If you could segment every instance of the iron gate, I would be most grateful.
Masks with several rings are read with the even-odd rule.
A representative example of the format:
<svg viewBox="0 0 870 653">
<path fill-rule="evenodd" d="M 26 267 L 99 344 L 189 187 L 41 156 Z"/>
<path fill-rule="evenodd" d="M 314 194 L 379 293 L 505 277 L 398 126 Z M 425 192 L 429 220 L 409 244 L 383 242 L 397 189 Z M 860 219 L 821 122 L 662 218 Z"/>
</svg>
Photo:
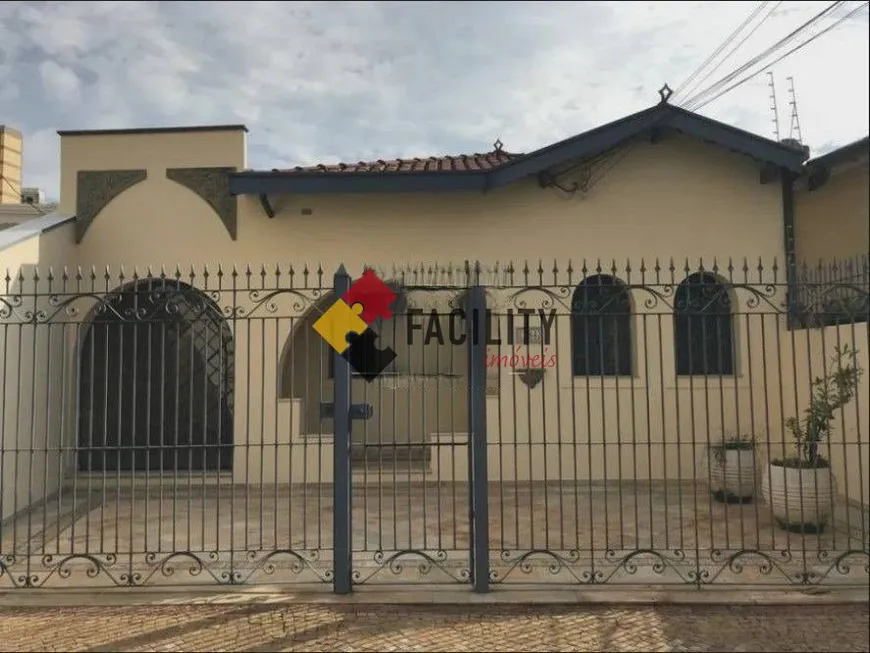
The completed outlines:
<svg viewBox="0 0 870 653">
<path fill-rule="evenodd" d="M 334 417 L 335 455 L 335 523 L 335 590 L 347 594 L 353 585 L 396 582 L 467 583 L 484 592 L 488 581 L 485 389 L 484 315 L 485 307 L 483 288 L 473 282 L 472 269 L 468 266 L 435 284 L 421 273 L 394 272 L 395 294 L 393 317 L 370 325 L 382 348 L 393 348 L 397 358 L 372 383 L 358 377 L 347 358 L 336 351 L 333 355 L 334 400 L 325 407 Z M 443 337 L 437 343 L 427 342 L 425 325 L 413 323 L 418 318 L 438 330 L 460 311 L 463 318 L 450 325 L 465 341 L 445 352 Z M 334 279 L 335 296 L 343 296 L 351 287 L 352 281 L 342 268 Z M 421 327 L 415 343 L 415 327 Z M 355 527 L 362 520 L 364 528 Z"/>
<path fill-rule="evenodd" d="M 729 586 L 860 585 L 868 583 L 868 401 L 867 385 L 867 260 L 862 278 L 816 280 L 810 273 L 783 282 L 776 267 L 750 263 L 616 266 L 418 266 L 376 271 L 396 293 L 391 315 L 368 325 L 381 349 L 392 348 L 397 356 L 373 381 L 365 379 L 312 328 L 353 283 L 345 271 L 290 267 L 134 274 L 75 270 L 55 275 L 27 269 L 7 278 L 0 304 L 0 588 L 316 583 L 340 593 L 375 583 L 457 583 L 480 591 L 519 584 Z M 796 452 L 788 418 L 805 416 L 822 379 L 852 378 L 858 378 L 833 414 L 829 433 L 813 450 L 816 485 L 833 488 L 800 517 L 777 490 L 777 475 Z"/>
</svg>

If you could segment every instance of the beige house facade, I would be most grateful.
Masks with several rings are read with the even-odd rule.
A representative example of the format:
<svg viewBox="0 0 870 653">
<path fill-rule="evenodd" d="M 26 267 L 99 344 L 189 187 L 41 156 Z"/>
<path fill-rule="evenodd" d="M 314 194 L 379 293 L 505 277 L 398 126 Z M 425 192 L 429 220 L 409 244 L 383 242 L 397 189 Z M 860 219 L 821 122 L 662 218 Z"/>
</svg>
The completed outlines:
<svg viewBox="0 0 870 653">
<path fill-rule="evenodd" d="M 865 137 L 807 162 L 807 172 L 796 188 L 796 254 L 799 266 L 817 267 L 820 261 L 843 260 L 866 255 L 870 233 L 870 144 Z"/>
<path fill-rule="evenodd" d="M 355 279 L 369 266 L 395 289 L 401 306 L 420 306 L 422 325 L 434 309 L 442 320 L 463 303 L 474 280 L 484 286 L 494 325 L 486 356 L 521 361 L 538 354 L 554 364 L 487 364 L 485 402 L 488 469 L 490 483 L 708 482 L 708 446 L 732 435 L 754 436 L 764 461 L 794 450 L 782 422 L 806 407 L 810 380 L 829 359 L 835 342 L 858 343 L 860 361 L 868 368 L 867 321 L 802 330 L 790 329 L 788 297 L 803 261 L 868 254 L 867 163 L 834 162 L 824 187 L 818 182 L 825 159 L 809 171 L 806 148 L 763 138 L 663 103 L 526 155 L 508 152 L 500 142 L 488 153 L 261 171 L 248 169 L 246 127 L 236 126 L 60 132 L 61 191 L 58 212 L 8 231 L 0 259 L 9 272 L 5 302 L 13 315 L 31 300 L 34 315 L 57 316 L 60 327 L 4 332 L 7 373 L 32 382 L 5 384 L 3 448 L 47 453 L 4 458 L 3 509 L 4 519 L 58 490 L 70 472 L 123 478 L 178 473 L 159 455 L 125 465 L 121 450 L 140 441 L 118 426 L 111 474 L 75 455 L 89 410 L 91 431 L 106 439 L 110 426 L 93 426 L 101 414 L 136 410 L 115 387 L 127 379 L 184 377 L 181 362 L 162 375 L 151 372 L 168 354 L 112 358 L 109 341 L 99 335 L 105 297 L 121 290 L 148 294 L 170 281 L 199 297 L 200 322 L 220 360 L 175 394 L 173 415 L 182 421 L 199 411 L 220 427 L 201 445 L 225 452 L 190 468 L 240 486 L 333 484 L 332 419 L 321 411 L 333 399 L 332 352 L 311 326 L 334 301 L 333 276 L 342 264 Z M 372 417 L 353 426 L 353 482 L 364 485 L 386 469 L 414 482 L 469 482 L 468 348 L 465 343 L 436 345 L 409 337 L 409 319 L 401 308 L 378 326 L 380 346 L 396 350 L 396 361 L 373 383 L 354 376 L 351 395 L 372 408 Z M 842 415 L 827 450 L 843 497 L 865 506 L 869 504 L 867 377 L 855 402 Z M 516 325 L 506 317 L 521 308 L 534 310 L 533 329 L 553 316 L 549 338 L 511 339 Z M 577 306 L 591 293 L 618 307 L 605 314 L 609 331 L 578 319 Z M 698 301 L 690 284 L 702 283 L 705 296 L 725 307 L 694 323 L 680 317 L 681 303 Z M 131 391 L 158 424 L 154 385 L 147 379 Z M 148 365 L 148 372 L 106 371 L 128 360 Z M 151 351 L 144 320 L 128 338 Z M 381 464 L 378 471 L 365 463 L 370 444 Z M 144 437 L 158 449 L 161 435 Z"/>
</svg>

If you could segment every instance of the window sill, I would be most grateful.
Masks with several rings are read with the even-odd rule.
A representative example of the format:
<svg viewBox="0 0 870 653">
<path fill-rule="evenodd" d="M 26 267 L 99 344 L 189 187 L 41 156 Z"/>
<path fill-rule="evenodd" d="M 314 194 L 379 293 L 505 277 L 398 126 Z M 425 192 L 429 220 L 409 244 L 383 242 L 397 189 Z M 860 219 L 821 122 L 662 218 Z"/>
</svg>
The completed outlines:
<svg viewBox="0 0 870 653">
<path fill-rule="evenodd" d="M 626 376 L 608 376 L 604 377 L 588 376 L 574 376 L 571 383 L 561 383 L 560 388 L 569 390 L 574 389 L 588 390 L 605 389 L 642 389 L 647 387 L 646 380 L 640 377 Z"/>
<path fill-rule="evenodd" d="M 671 380 L 664 385 L 665 389 L 690 389 L 695 390 L 727 388 L 747 389 L 750 387 L 747 379 L 739 376 L 699 375 L 691 376 L 680 376 L 675 381 Z"/>
</svg>

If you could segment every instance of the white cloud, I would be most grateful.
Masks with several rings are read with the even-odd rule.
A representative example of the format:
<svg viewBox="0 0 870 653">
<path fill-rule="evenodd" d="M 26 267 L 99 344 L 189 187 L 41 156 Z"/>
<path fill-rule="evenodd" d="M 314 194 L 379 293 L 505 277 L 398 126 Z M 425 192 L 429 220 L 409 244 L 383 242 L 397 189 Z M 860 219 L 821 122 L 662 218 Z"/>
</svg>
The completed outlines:
<svg viewBox="0 0 870 653">
<path fill-rule="evenodd" d="M 49 60 L 39 63 L 39 72 L 47 95 L 59 99 L 65 103 L 79 102 L 79 90 L 80 84 L 78 76 L 71 70 L 60 65 L 54 61 Z"/>
<path fill-rule="evenodd" d="M 51 197 L 57 193 L 57 129 L 125 127 L 244 121 L 251 128 L 249 165 L 266 168 L 324 161 L 485 151 L 498 136 L 512 151 L 528 151 L 652 105 L 665 81 L 675 88 L 757 7 L 757 2 L 683 2 L 498 3 L 464 2 L 327 3 L 237 2 L 203 3 L 76 2 L 0 4 L 0 122 L 17 126 L 26 136 L 25 184 L 42 185 Z M 865 11 L 774 67 L 779 96 L 782 137 L 789 133 L 786 76 L 794 75 L 803 136 L 816 152 L 865 136 L 868 131 L 868 31 Z M 705 114 L 766 136 L 773 136 L 766 75 L 761 75 L 700 110 Z M 701 87 L 708 86 L 827 6 L 827 2 L 786 2 Z"/>
</svg>

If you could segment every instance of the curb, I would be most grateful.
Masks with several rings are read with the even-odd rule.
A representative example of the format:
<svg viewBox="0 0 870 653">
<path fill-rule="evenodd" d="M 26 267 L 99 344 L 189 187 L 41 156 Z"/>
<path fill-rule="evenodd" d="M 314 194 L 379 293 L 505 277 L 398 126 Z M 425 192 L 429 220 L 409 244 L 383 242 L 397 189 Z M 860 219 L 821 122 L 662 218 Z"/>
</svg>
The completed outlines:
<svg viewBox="0 0 870 653">
<path fill-rule="evenodd" d="M 56 589 L 19 590 L 0 592 L 0 608 L 19 607 L 45 608 L 60 607 L 107 606 L 260 604 L 379 605 L 429 606 L 439 604 L 470 605 L 510 605 L 645 606 L 684 605 L 735 606 L 800 606 L 851 604 L 870 604 L 869 588 L 821 588 L 750 590 L 716 588 L 703 590 L 662 588 L 584 590 L 511 588 L 494 590 L 488 594 L 475 594 L 463 588 L 418 586 L 413 589 L 379 588 L 369 587 L 356 589 L 352 595 L 335 596 L 322 588 L 307 589 L 267 586 L 253 588 L 228 591 L 224 588 L 138 588 L 134 589 L 116 588 L 87 591 Z"/>
</svg>

